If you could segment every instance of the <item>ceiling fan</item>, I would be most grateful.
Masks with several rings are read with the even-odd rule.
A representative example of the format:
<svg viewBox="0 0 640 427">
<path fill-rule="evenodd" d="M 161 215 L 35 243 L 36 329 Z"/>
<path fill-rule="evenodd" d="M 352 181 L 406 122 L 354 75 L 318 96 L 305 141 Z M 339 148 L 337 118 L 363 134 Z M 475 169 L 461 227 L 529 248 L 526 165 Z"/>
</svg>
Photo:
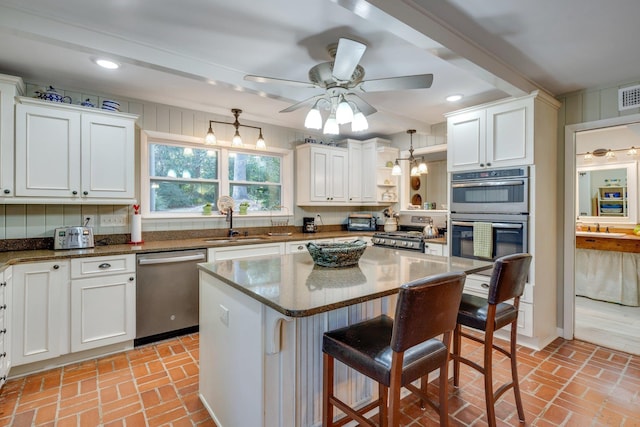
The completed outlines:
<svg viewBox="0 0 640 427">
<path fill-rule="evenodd" d="M 324 133 L 339 133 L 337 125 L 352 122 L 352 131 L 363 130 L 369 127 L 364 117 L 377 112 L 375 108 L 358 95 L 360 93 L 429 88 L 433 83 L 433 74 L 425 74 L 364 80 L 365 70 L 359 63 L 367 47 L 364 43 L 345 38 L 340 38 L 337 44 L 330 44 L 327 49 L 333 61 L 320 63 L 311 68 L 308 74 L 309 82 L 305 82 L 253 75 L 245 75 L 245 80 L 261 83 L 275 83 L 303 87 L 324 89 L 325 93 L 313 96 L 290 106 L 280 111 L 282 113 L 291 112 L 306 106 L 312 107 L 305 121 L 305 126 L 311 128 L 318 129 L 322 128 L 322 119 L 318 108 L 329 110 L 329 114 Z M 335 125 L 331 120 L 337 121 Z"/>
</svg>

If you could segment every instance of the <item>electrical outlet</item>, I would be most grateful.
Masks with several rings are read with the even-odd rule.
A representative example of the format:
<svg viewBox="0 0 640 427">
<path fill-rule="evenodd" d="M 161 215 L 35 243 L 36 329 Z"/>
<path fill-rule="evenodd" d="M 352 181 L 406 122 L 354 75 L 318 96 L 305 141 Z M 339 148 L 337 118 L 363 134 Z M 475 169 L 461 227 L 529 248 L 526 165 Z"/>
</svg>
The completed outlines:
<svg viewBox="0 0 640 427">
<path fill-rule="evenodd" d="M 108 227 L 127 226 L 127 215 L 101 215 L 100 220 L 100 225 L 104 227 Z"/>
</svg>

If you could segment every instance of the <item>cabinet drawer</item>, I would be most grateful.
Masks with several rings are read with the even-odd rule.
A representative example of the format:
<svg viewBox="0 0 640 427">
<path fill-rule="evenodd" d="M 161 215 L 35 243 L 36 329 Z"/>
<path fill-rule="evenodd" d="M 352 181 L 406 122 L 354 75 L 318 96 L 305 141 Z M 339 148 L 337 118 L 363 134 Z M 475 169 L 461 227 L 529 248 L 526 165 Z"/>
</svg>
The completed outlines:
<svg viewBox="0 0 640 427">
<path fill-rule="evenodd" d="M 472 275 L 466 277 L 464 288 L 464 292 L 486 298 L 488 294 L 490 280 L 489 276 Z M 526 282 L 523 294 L 520 300 L 522 305 L 523 302 L 529 303 L 533 303 L 533 285 Z"/>
<path fill-rule="evenodd" d="M 292 242 L 287 243 L 286 249 L 287 253 L 291 254 L 296 253 L 303 252 L 307 252 L 306 244 L 310 242 L 319 243 L 332 243 L 334 239 L 319 239 L 317 240 L 312 240 Z"/>
<path fill-rule="evenodd" d="M 80 258 L 71 260 L 71 278 L 95 277 L 96 276 L 135 272 L 135 255 L 117 255 L 115 256 Z"/>
</svg>

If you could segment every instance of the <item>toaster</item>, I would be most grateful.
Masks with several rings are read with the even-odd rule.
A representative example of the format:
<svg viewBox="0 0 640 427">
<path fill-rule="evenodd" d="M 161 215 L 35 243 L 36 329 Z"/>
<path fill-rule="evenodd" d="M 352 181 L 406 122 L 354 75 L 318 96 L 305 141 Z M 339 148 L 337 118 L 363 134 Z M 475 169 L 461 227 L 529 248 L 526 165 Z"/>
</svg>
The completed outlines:
<svg viewBox="0 0 640 427">
<path fill-rule="evenodd" d="M 92 227 L 78 226 L 56 228 L 54 236 L 54 250 L 94 248 L 94 239 Z"/>
<path fill-rule="evenodd" d="M 369 214 L 361 214 L 353 213 L 349 215 L 347 222 L 347 231 L 376 231 L 376 218 Z"/>
</svg>

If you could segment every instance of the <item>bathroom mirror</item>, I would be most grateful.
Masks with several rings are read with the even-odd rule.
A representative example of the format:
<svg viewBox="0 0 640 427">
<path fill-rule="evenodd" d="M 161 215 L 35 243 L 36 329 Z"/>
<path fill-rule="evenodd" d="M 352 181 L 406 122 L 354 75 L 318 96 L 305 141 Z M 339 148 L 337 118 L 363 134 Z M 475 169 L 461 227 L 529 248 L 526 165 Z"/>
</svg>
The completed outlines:
<svg viewBox="0 0 640 427">
<path fill-rule="evenodd" d="M 637 220 L 638 199 L 637 188 L 637 162 L 622 163 L 591 165 L 585 165 L 577 168 L 576 187 L 576 215 L 579 221 L 599 223 L 630 223 L 635 224 Z"/>
</svg>

